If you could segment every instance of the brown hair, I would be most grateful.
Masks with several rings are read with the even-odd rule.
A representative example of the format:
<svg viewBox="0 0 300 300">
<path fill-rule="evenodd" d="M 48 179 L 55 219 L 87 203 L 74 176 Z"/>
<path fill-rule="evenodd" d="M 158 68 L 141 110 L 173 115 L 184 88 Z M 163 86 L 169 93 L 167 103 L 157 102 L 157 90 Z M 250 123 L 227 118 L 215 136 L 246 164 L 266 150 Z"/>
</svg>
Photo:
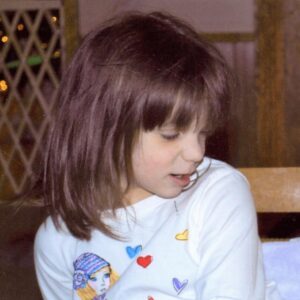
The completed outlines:
<svg viewBox="0 0 300 300">
<path fill-rule="evenodd" d="M 193 120 L 198 119 L 205 109 L 208 120 L 208 127 L 212 130 L 219 126 L 226 115 L 230 94 L 229 73 L 223 59 L 211 45 L 201 39 L 198 34 L 185 23 L 167 14 L 155 12 L 150 14 L 132 13 L 114 18 L 99 28 L 88 34 L 77 51 L 66 73 L 63 77 L 45 152 L 42 195 L 46 206 L 56 225 L 59 226 L 59 217 L 63 220 L 72 234 L 80 239 L 89 239 L 91 230 L 95 228 L 106 234 L 116 238 L 117 234 L 103 221 L 103 213 L 111 212 L 113 218 L 116 209 L 124 206 L 122 200 L 124 192 L 120 186 L 121 174 L 129 182 L 132 177 L 131 154 L 135 139 L 140 130 L 148 131 L 160 126 L 169 118 L 180 128 L 188 126 Z"/>
</svg>

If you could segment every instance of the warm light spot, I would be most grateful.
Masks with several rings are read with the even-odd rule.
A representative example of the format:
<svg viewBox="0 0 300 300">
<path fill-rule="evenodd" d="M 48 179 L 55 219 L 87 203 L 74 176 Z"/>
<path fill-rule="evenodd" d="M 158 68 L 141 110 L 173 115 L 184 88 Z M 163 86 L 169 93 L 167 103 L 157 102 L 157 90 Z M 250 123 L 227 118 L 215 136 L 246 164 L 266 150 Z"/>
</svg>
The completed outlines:
<svg viewBox="0 0 300 300">
<path fill-rule="evenodd" d="M 56 23 L 57 21 L 57 17 L 56 16 L 52 16 L 51 19 L 53 23 Z"/>
<path fill-rule="evenodd" d="M 46 43 L 42 43 L 41 45 L 42 49 L 46 49 L 48 46 L 48 44 Z"/>
<path fill-rule="evenodd" d="M 4 35 L 3 37 L 2 35 L 1 41 L 4 43 L 8 42 L 8 36 Z"/>
<path fill-rule="evenodd" d="M 5 92 L 8 88 L 7 82 L 4 80 L 0 80 L 0 92 Z"/>
<path fill-rule="evenodd" d="M 17 29 L 20 31 L 24 30 L 24 24 L 21 23 L 17 25 Z"/>
<path fill-rule="evenodd" d="M 58 50 L 54 52 L 53 55 L 55 58 L 61 57 L 60 56 L 60 51 Z"/>
</svg>

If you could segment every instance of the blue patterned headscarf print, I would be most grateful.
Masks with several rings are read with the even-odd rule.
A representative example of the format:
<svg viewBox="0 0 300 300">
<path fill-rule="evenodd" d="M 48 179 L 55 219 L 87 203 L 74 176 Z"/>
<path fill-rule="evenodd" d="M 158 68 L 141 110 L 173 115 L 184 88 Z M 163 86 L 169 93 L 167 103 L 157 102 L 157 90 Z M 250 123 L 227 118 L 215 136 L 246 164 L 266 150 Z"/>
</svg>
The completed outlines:
<svg viewBox="0 0 300 300">
<path fill-rule="evenodd" d="M 73 287 L 75 290 L 85 288 L 87 284 L 88 280 L 92 280 L 91 275 L 105 267 L 109 267 L 110 265 L 109 263 L 100 257 L 95 254 L 91 253 L 83 253 L 83 254 L 79 256 L 73 264 L 75 272 L 74 271 L 73 282 Z"/>
</svg>

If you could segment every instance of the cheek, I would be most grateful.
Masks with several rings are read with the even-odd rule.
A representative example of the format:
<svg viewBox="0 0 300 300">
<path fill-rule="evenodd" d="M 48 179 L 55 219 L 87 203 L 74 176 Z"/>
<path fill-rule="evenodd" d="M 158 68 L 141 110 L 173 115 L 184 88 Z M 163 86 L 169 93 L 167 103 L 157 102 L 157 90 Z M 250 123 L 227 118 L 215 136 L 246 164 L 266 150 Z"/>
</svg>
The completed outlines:
<svg viewBox="0 0 300 300">
<path fill-rule="evenodd" d="M 104 278 L 105 286 L 108 287 L 110 286 L 110 278 L 111 277 L 107 276 Z"/>
<path fill-rule="evenodd" d="M 97 279 L 97 281 L 89 281 L 89 285 L 96 291 L 100 288 L 101 288 L 101 281 L 100 283 Z"/>
<path fill-rule="evenodd" d="M 132 160 L 132 164 L 133 170 L 135 174 L 140 173 L 153 172 L 157 171 L 162 168 L 167 167 L 175 159 L 176 155 L 176 145 L 172 144 L 173 146 L 163 145 L 151 136 L 146 138 L 144 138 L 141 143 L 140 143 L 133 149 Z"/>
<path fill-rule="evenodd" d="M 146 172 L 150 171 L 152 172 L 161 168 L 167 165 L 171 160 L 171 153 L 164 153 L 157 151 L 153 151 L 155 152 L 147 153 L 142 154 L 144 155 L 138 156 L 136 157 L 135 161 L 133 161 L 134 166 L 134 170 L 138 170 Z"/>
</svg>

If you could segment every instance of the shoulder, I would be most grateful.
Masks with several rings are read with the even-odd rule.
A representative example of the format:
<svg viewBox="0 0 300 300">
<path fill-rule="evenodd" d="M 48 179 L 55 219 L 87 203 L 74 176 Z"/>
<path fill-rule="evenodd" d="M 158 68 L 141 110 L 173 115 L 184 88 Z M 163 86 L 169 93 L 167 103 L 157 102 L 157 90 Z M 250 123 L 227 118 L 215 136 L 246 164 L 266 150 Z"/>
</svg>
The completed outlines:
<svg viewBox="0 0 300 300">
<path fill-rule="evenodd" d="M 201 165 L 199 166 L 198 171 L 200 178 L 203 177 L 203 180 L 200 180 L 200 182 L 205 182 L 205 184 L 212 185 L 216 184 L 221 185 L 230 181 L 238 182 L 242 185 L 249 186 L 247 180 L 243 174 L 235 168 L 224 162 L 219 160 L 208 158 L 206 157 Z"/>
<path fill-rule="evenodd" d="M 198 178 L 194 185 L 188 190 L 186 192 L 184 197 L 189 197 L 192 201 L 201 202 L 201 205 L 207 204 L 211 204 L 214 202 L 219 202 L 228 198 L 235 202 L 246 201 L 252 203 L 252 200 L 249 183 L 243 174 L 235 168 L 224 162 L 215 159 L 205 158 L 202 164 L 197 168 Z"/>
<path fill-rule="evenodd" d="M 221 248 L 224 255 L 229 252 L 237 245 L 248 241 L 252 241 L 250 243 L 256 244 L 257 238 L 257 229 L 256 212 L 252 196 L 249 185 L 245 177 L 237 170 L 225 163 L 215 160 L 211 160 L 210 166 L 198 181 L 191 192 L 191 204 L 189 208 L 189 222 L 190 252 L 197 262 L 199 258 L 198 252 L 200 247 L 203 250 L 212 249 L 216 255 Z"/>
<path fill-rule="evenodd" d="M 45 299 L 71 299 L 72 295 L 72 289 L 74 268 L 73 263 L 75 255 L 77 241 L 65 228 L 63 223 L 60 230 L 56 228 L 51 218 L 49 216 L 44 223 L 40 227 L 35 237 L 34 250 L 34 259 L 35 269 L 38 281 L 42 294 Z"/>
<path fill-rule="evenodd" d="M 64 224 L 64 223 L 61 222 L 61 228 L 57 228 L 54 224 L 54 223 L 51 217 L 47 217 L 47 218 L 40 226 L 37 232 L 35 239 L 35 244 L 42 246 L 43 245 L 51 246 L 51 244 L 67 239 L 71 237 L 71 235 L 66 228 Z"/>
<path fill-rule="evenodd" d="M 234 194 L 239 193 L 239 195 L 244 194 L 250 194 L 250 187 L 248 182 L 244 175 L 239 171 L 233 167 L 226 163 L 218 160 L 206 158 L 203 163 L 203 166 L 200 166 L 199 171 L 198 169 L 199 178 L 195 186 L 195 192 L 202 191 L 208 194 L 223 196 L 230 194 Z"/>
<path fill-rule="evenodd" d="M 62 259 L 66 264 L 66 258 L 65 254 L 67 253 L 67 256 L 71 258 L 73 252 L 77 243 L 77 239 L 73 237 L 67 229 L 63 222 L 60 228 L 56 228 L 51 217 L 48 217 L 44 222 L 39 228 L 35 237 L 34 246 L 34 252 L 35 260 L 47 260 L 50 262 L 51 260 L 62 263 Z"/>
<path fill-rule="evenodd" d="M 241 221 L 244 217 L 250 222 L 255 222 L 255 208 L 249 184 L 246 178 L 238 170 L 223 162 L 217 160 L 205 158 L 203 167 L 202 165 L 198 170 L 200 178 L 190 192 L 192 200 L 191 203 L 191 214 L 193 218 L 199 220 L 199 216 L 201 216 L 201 220 L 206 220 L 210 223 L 213 221 L 219 222 L 223 219 L 224 223 L 228 217 Z"/>
</svg>

